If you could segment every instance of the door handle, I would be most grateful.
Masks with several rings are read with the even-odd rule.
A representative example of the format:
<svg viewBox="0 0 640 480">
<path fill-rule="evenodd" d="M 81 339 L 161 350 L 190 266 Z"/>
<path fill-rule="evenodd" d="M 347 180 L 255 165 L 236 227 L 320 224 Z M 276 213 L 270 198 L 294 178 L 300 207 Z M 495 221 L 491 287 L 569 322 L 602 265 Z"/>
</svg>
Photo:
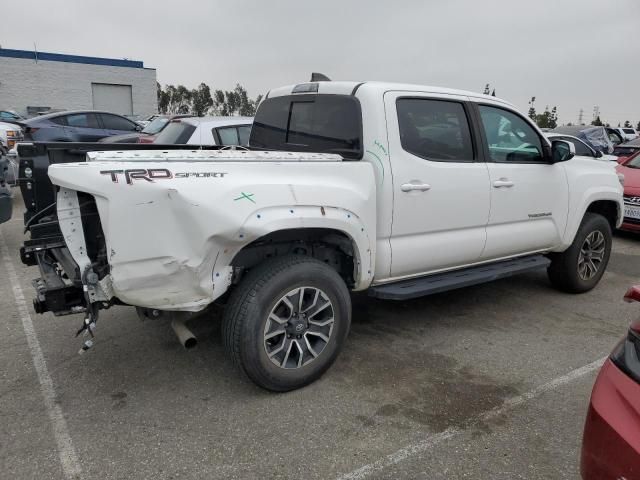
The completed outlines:
<svg viewBox="0 0 640 480">
<path fill-rule="evenodd" d="M 428 184 L 410 183 L 406 183 L 401 185 L 401 192 L 421 191 L 423 192 L 428 190 L 432 187 Z"/>
<path fill-rule="evenodd" d="M 513 182 L 505 178 L 501 178 L 493 183 L 494 188 L 510 188 L 514 186 Z"/>
</svg>

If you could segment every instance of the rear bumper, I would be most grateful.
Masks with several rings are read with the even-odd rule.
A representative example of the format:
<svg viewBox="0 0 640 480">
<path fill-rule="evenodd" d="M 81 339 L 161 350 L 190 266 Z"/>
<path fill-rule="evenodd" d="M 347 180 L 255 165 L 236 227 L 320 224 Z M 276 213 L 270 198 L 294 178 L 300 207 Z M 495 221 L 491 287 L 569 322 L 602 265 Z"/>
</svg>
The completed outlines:
<svg viewBox="0 0 640 480">
<path fill-rule="evenodd" d="M 640 478 L 640 386 L 615 366 L 611 361 L 607 359 L 595 383 L 585 425 L 581 457 L 581 473 L 584 480 L 596 480 L 625 478 L 629 480 Z"/>
</svg>

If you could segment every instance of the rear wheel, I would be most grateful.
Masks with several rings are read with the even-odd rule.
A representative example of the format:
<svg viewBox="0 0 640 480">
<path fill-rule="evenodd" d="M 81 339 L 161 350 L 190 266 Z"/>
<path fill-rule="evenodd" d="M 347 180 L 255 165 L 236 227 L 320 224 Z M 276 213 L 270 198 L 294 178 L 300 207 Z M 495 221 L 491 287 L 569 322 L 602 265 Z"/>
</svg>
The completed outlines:
<svg viewBox="0 0 640 480">
<path fill-rule="evenodd" d="M 223 321 L 223 336 L 226 348 L 235 362 L 253 382 L 266 389 L 274 391 L 287 391 L 302 387 L 316 380 L 332 365 L 343 345 L 349 330 L 351 317 L 351 306 L 349 292 L 343 279 L 329 266 L 315 259 L 298 255 L 291 255 L 271 259 L 251 271 L 232 294 L 226 308 Z"/>
<path fill-rule="evenodd" d="M 587 212 L 575 237 L 572 245 L 564 252 L 550 256 L 552 262 L 548 269 L 548 276 L 553 286 L 563 291 L 571 293 L 582 293 L 593 289 L 601 279 L 607 266 L 610 256 L 612 244 L 612 234 L 610 224 L 602 215 Z"/>
</svg>

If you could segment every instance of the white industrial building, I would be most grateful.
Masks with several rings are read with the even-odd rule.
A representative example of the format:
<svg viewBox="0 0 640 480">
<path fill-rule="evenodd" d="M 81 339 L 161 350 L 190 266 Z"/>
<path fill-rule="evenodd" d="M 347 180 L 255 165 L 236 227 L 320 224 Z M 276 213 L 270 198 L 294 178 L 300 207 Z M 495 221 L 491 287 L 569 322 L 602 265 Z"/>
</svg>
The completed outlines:
<svg viewBox="0 0 640 480">
<path fill-rule="evenodd" d="M 143 62 L 119 59 L 112 59 L 0 48 L 0 110 L 13 110 L 24 116 L 32 116 L 40 112 L 63 110 L 73 110 L 96 109 L 131 116 L 143 116 L 157 112 L 156 70 L 144 67 Z"/>
</svg>

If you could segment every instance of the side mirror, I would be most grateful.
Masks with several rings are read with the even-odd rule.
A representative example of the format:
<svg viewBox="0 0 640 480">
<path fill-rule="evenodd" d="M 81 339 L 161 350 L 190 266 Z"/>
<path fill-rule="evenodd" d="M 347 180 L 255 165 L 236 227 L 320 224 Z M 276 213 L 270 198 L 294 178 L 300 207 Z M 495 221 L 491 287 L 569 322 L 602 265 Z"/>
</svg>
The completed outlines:
<svg viewBox="0 0 640 480">
<path fill-rule="evenodd" d="M 551 163 L 557 163 L 566 161 L 572 159 L 575 155 L 575 147 L 573 143 L 567 141 L 561 140 L 552 140 L 551 153 Z"/>
<path fill-rule="evenodd" d="M 135 130 L 138 132 L 142 131 L 143 127 L 141 125 L 137 124 L 136 125 Z"/>
<path fill-rule="evenodd" d="M 601 158 L 603 157 L 603 153 L 601 151 L 597 150 L 595 152 L 595 158 Z"/>
</svg>

